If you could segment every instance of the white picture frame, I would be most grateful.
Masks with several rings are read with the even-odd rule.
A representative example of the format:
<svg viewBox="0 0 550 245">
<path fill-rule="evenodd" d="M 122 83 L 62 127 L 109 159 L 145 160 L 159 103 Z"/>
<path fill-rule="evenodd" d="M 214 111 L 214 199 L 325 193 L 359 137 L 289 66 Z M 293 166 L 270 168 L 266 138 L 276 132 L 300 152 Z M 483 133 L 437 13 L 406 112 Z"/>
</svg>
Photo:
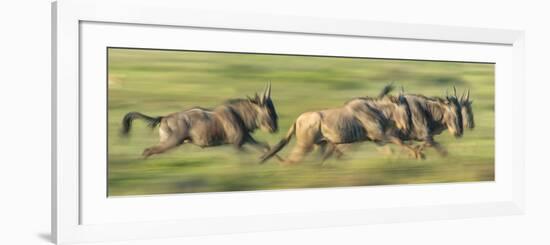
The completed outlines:
<svg viewBox="0 0 550 245">
<path fill-rule="evenodd" d="M 136 0 L 132 1 L 90 1 L 62 0 L 53 3 L 52 10 L 52 125 L 52 237 L 57 244 L 67 243 L 159 238 L 211 234 L 364 224 L 521 214 L 524 210 L 524 119 L 523 115 L 524 101 L 523 59 L 524 53 L 524 32 L 516 30 L 505 30 L 349 20 L 337 20 L 307 17 L 258 15 L 247 13 L 227 13 L 187 10 L 182 2 L 165 0 L 157 1 Z M 501 145 L 501 151 L 508 155 L 496 156 L 497 160 L 505 158 L 511 163 L 500 170 L 507 177 L 505 181 L 496 180 L 494 186 L 472 183 L 450 185 L 374 187 L 363 193 L 363 189 L 351 188 L 340 188 L 336 190 L 320 190 L 316 189 L 284 192 L 253 192 L 224 194 L 220 198 L 234 197 L 254 199 L 255 195 L 282 198 L 297 198 L 302 195 L 353 195 L 357 193 L 370 195 L 375 192 L 417 195 L 422 202 L 403 203 L 382 208 L 383 204 L 364 208 L 342 205 L 342 209 L 320 208 L 308 212 L 301 210 L 278 212 L 273 209 L 267 209 L 252 213 L 237 215 L 219 212 L 214 215 L 172 219 L 166 219 L 161 213 L 151 211 L 150 216 L 159 216 L 158 221 L 148 217 L 135 220 L 121 218 L 116 220 L 107 218 L 90 223 L 83 222 L 83 207 L 86 200 L 82 177 L 86 168 L 82 168 L 81 124 L 83 109 L 81 104 L 82 86 L 82 26 L 87 23 L 110 23 L 136 26 L 185 28 L 218 31 L 260 32 L 274 35 L 281 34 L 311 35 L 318 37 L 378 38 L 383 39 L 429 41 L 453 44 L 468 44 L 504 46 L 510 53 L 507 57 L 507 77 L 497 76 L 497 102 L 507 103 L 503 97 L 510 91 L 515 92 L 515 101 L 509 105 L 509 115 L 503 115 L 499 130 L 507 130 L 510 138 L 496 138 L 497 148 Z M 468 198 L 468 192 L 479 191 L 478 196 L 497 191 L 502 192 L 490 198 L 469 199 L 457 200 L 463 196 L 457 195 L 446 203 L 430 202 L 430 196 L 421 196 L 426 191 L 444 192 L 454 190 Z M 158 206 L 177 201 L 180 197 L 165 197 L 150 200 Z M 101 204 L 92 202 L 87 207 Z M 124 205 L 133 200 L 126 198 Z"/>
</svg>

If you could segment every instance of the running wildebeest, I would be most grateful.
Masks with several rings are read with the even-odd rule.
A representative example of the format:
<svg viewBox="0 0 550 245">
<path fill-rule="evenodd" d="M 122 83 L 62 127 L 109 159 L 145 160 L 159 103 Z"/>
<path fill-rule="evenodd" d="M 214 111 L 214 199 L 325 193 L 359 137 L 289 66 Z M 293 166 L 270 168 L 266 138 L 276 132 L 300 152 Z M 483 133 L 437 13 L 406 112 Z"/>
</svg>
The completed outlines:
<svg viewBox="0 0 550 245">
<path fill-rule="evenodd" d="M 445 99 L 437 97 L 428 97 L 420 95 L 410 94 L 406 94 L 403 96 L 407 101 L 411 112 L 410 116 L 411 122 L 410 132 L 400 131 L 400 138 L 405 141 L 411 141 L 413 140 L 425 142 L 418 148 L 421 158 L 424 158 L 423 149 L 427 146 L 433 146 L 441 155 L 445 156 L 447 152 L 438 142 L 434 141 L 434 136 L 439 134 L 447 128 L 454 135 L 458 137 L 462 136 L 463 128 L 468 128 L 472 129 L 475 127 L 472 106 L 472 102 L 469 98 L 470 90 L 464 92 L 459 100 L 457 100 L 455 87 L 454 90 L 454 96 L 447 95 Z M 388 94 L 393 89 L 391 84 L 385 87 L 381 94 Z M 341 149 L 337 149 L 340 156 L 343 154 Z"/>
<path fill-rule="evenodd" d="M 153 128 L 159 125 L 159 132 L 160 140 L 159 144 L 145 149 L 142 155 L 146 158 L 154 154 L 159 154 L 180 145 L 184 143 L 191 143 L 203 147 L 220 146 L 218 145 L 230 144 L 234 145 L 237 149 L 241 149 L 243 144 L 249 144 L 263 151 L 269 150 L 269 146 L 265 143 L 256 141 L 251 134 L 257 129 L 271 133 L 277 132 L 278 128 L 278 117 L 273 103 L 271 97 L 271 85 L 269 82 L 261 95 L 256 94 L 254 98 L 238 99 L 231 99 L 211 110 L 198 107 L 183 111 L 170 114 L 166 116 L 151 117 L 138 112 L 131 112 L 126 114 L 122 121 L 122 131 L 123 135 L 127 135 L 131 127 L 131 124 L 134 119 L 140 119 L 144 120 Z"/>
<path fill-rule="evenodd" d="M 388 91 L 383 93 L 377 98 L 361 97 L 347 101 L 343 107 L 313 112 L 307 112 L 300 115 L 293 124 L 284 138 L 267 153 L 261 157 L 261 162 L 265 162 L 284 147 L 295 134 L 296 144 L 286 162 L 291 163 L 298 162 L 316 146 L 327 147 L 323 156 L 323 161 L 332 155 L 337 149 L 338 145 L 367 141 L 372 141 L 379 144 L 394 143 L 408 150 L 416 157 L 420 157 L 418 149 L 403 143 L 399 136 L 399 131 L 409 132 L 410 123 L 410 112 L 405 98 L 401 95 L 397 97 L 389 96 L 384 96 Z"/>
<path fill-rule="evenodd" d="M 433 137 L 441 133 L 447 129 L 456 137 L 461 137 L 464 127 L 473 128 L 474 126 L 473 112 L 469 98 L 469 90 L 463 93 L 459 101 L 456 95 L 456 90 L 453 86 L 454 92 L 454 96 L 447 95 L 445 99 L 438 97 L 427 97 L 422 95 L 408 94 L 401 93 L 406 100 L 409 107 L 410 114 L 410 124 L 409 131 L 400 130 L 399 135 L 400 139 L 404 141 L 421 141 L 424 143 L 417 148 L 420 158 L 424 158 L 423 149 L 428 146 L 434 147 L 441 155 L 445 156 L 447 152 Z M 392 96 L 388 94 L 393 90 L 392 84 L 385 86 L 380 95 L 383 96 Z M 342 155 L 342 149 L 337 148 L 337 152 Z"/>
<path fill-rule="evenodd" d="M 446 157 L 447 152 L 439 143 L 434 140 L 434 136 L 439 134 L 448 129 L 450 133 L 456 137 L 461 137 L 463 133 L 463 119 L 461 103 L 456 96 L 456 90 L 455 88 L 453 97 L 448 95 L 444 98 L 436 97 L 428 97 L 421 95 L 409 94 L 403 95 L 408 103 L 411 113 L 412 127 L 408 134 L 401 134 L 401 140 L 411 140 L 424 142 L 419 149 L 421 152 L 426 146 L 435 148 L 437 152 Z M 473 121 L 473 114 L 470 114 Z"/>
</svg>

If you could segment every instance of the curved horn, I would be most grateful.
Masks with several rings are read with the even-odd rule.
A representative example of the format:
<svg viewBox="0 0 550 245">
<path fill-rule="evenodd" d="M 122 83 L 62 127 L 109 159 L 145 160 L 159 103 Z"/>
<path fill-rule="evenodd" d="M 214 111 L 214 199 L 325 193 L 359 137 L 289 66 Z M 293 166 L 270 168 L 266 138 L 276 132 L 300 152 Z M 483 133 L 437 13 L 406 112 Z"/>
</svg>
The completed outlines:
<svg viewBox="0 0 550 245">
<path fill-rule="evenodd" d="M 271 82 L 269 81 L 267 85 L 265 93 L 265 97 L 266 99 L 270 98 L 271 94 Z"/>
<path fill-rule="evenodd" d="M 263 104 L 266 99 L 266 92 L 268 88 L 268 84 L 266 82 L 266 84 L 263 91 L 259 96 L 259 100 L 260 104 Z"/>
<path fill-rule="evenodd" d="M 401 86 L 401 90 L 398 95 L 398 100 L 400 104 L 402 104 L 406 103 L 406 100 L 404 96 L 405 96 L 404 88 L 405 87 Z"/>
<path fill-rule="evenodd" d="M 465 89 L 462 94 L 460 98 L 460 102 L 463 102 L 465 97 L 466 91 L 466 89 Z"/>
<path fill-rule="evenodd" d="M 466 96 L 466 99 L 464 100 L 469 101 L 470 93 L 470 88 L 468 88 Z"/>
<path fill-rule="evenodd" d="M 454 95 L 454 97 L 457 97 L 456 87 L 453 85 Z"/>
</svg>

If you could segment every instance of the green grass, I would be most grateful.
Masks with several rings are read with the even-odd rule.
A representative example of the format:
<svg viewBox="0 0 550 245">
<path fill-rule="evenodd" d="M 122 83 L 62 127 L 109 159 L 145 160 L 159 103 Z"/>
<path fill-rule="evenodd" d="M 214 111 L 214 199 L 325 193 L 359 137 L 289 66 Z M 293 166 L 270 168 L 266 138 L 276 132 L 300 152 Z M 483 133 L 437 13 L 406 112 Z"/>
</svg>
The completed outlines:
<svg viewBox="0 0 550 245">
<path fill-rule="evenodd" d="M 108 192 L 110 196 L 176 193 L 232 191 L 298 188 L 479 181 L 494 181 L 494 65 L 467 63 L 291 56 L 118 49 L 109 49 L 108 112 Z M 202 149 L 196 146 L 186 144 L 166 153 L 142 160 L 141 151 L 158 142 L 158 131 L 147 128 L 143 122 L 135 121 L 130 138 L 120 138 L 121 119 L 128 111 L 137 111 L 154 116 L 163 115 L 195 106 L 213 107 L 230 98 L 240 98 L 262 91 L 267 81 L 272 81 L 272 95 L 279 117 L 280 132 L 274 135 L 256 130 L 254 137 L 272 145 L 278 142 L 298 115 L 304 112 L 341 106 L 346 100 L 356 96 L 375 95 L 390 81 L 404 86 L 406 91 L 431 96 L 441 96 L 455 84 L 459 89 L 470 88 L 476 122 L 475 131 L 466 130 L 463 138 L 457 140 L 445 132 L 435 138 L 449 150 L 449 156 L 443 159 L 432 149 L 426 150 L 427 160 L 414 160 L 399 148 L 389 146 L 394 153 L 386 154 L 387 150 L 369 142 L 354 145 L 342 160 L 331 159 L 320 166 L 318 154 L 314 153 L 302 164 L 294 166 L 279 166 L 274 159 L 260 166 L 257 160 L 260 154 L 250 147 L 246 153 L 239 153 L 229 145 Z M 281 157 L 287 156 L 294 143 L 292 142 L 280 152 Z"/>
</svg>

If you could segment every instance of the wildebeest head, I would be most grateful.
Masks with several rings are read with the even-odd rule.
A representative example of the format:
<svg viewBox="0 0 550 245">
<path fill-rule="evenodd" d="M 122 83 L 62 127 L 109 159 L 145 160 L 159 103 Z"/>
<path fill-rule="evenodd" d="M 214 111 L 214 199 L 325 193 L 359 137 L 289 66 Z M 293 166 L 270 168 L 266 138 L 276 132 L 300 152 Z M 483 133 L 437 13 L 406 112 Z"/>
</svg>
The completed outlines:
<svg viewBox="0 0 550 245">
<path fill-rule="evenodd" d="M 460 99 L 461 110 L 463 123 L 465 129 L 466 128 L 472 129 L 475 127 L 475 123 L 474 118 L 472 107 L 473 101 L 469 99 L 470 97 L 470 89 L 469 89 L 463 93 Z"/>
<path fill-rule="evenodd" d="M 443 119 L 447 127 L 451 134 L 452 134 L 456 137 L 461 137 L 463 133 L 463 128 L 461 106 L 459 101 L 456 95 L 456 88 L 453 87 L 454 91 L 454 95 L 450 97 L 447 93 L 445 100 L 443 100 L 445 111 L 444 116 L 443 114 Z"/>
<path fill-rule="evenodd" d="M 255 94 L 254 98 L 248 98 L 251 103 L 255 105 L 255 108 L 257 112 L 256 123 L 260 128 L 261 130 L 266 131 L 270 133 L 278 132 L 278 117 L 276 112 L 275 107 L 271 98 L 271 82 L 267 83 L 264 91 L 261 95 Z"/>
</svg>

